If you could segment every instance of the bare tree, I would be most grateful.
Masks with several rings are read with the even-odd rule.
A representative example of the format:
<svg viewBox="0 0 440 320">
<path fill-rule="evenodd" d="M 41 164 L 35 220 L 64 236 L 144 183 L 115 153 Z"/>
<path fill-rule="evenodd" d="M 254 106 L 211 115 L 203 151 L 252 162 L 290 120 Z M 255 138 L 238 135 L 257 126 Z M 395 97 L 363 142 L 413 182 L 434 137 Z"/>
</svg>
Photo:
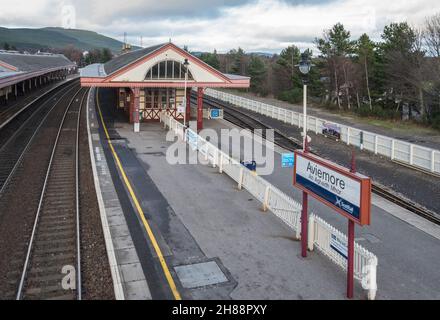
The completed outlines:
<svg viewBox="0 0 440 320">
<path fill-rule="evenodd" d="M 440 58 L 440 13 L 427 18 L 425 22 L 424 38 L 428 52 L 431 56 L 436 58 Z"/>
</svg>

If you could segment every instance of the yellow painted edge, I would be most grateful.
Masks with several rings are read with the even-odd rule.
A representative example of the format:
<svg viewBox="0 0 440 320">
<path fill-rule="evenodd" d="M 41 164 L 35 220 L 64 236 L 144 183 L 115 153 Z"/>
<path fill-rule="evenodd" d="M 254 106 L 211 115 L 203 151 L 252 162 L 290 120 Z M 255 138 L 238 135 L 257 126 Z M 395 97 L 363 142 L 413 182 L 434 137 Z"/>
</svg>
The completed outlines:
<svg viewBox="0 0 440 320">
<path fill-rule="evenodd" d="M 149 224 L 141 207 L 133 189 L 129 180 L 123 168 L 119 158 L 115 151 L 109 136 L 107 128 L 104 121 L 100 107 L 99 97 L 97 88 L 96 97 L 99 114 L 108 143 L 114 158 L 116 162 L 124 181 L 133 201 L 147 233 L 158 257 L 164 273 L 176 301 L 181 299 L 180 293 L 178 291 L 162 253 L 160 248 Z"/>
</svg>

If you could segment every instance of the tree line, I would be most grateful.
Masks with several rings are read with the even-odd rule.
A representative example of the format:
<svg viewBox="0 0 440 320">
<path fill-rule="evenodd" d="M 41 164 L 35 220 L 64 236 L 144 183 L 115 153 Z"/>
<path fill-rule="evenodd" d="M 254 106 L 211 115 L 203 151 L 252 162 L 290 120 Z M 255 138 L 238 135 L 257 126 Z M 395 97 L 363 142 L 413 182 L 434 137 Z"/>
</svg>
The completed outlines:
<svg viewBox="0 0 440 320">
<path fill-rule="evenodd" d="M 4 49 L 2 50 L 7 50 L 7 51 L 11 50 L 13 51 L 17 51 L 17 49 L 14 45 L 10 45 L 8 42 L 4 42 L 2 48 Z"/>
<path fill-rule="evenodd" d="M 112 59 L 113 57 L 112 51 L 108 48 L 96 48 L 89 51 L 85 52 L 71 45 L 56 51 L 66 56 L 70 60 L 76 62 L 79 67 L 83 67 L 90 64 L 97 63 L 105 63 Z"/>
<path fill-rule="evenodd" d="M 66 56 L 70 60 L 77 63 L 78 66 L 81 67 L 91 64 L 96 63 L 103 63 L 107 62 L 113 58 L 113 52 L 108 48 L 96 48 L 86 52 L 71 45 L 59 49 L 57 48 L 25 48 L 25 47 L 18 49 L 14 45 L 10 45 L 10 44 L 6 42 L 2 46 L 3 50 L 7 50 L 32 53 L 43 52 L 62 54 Z"/>
<path fill-rule="evenodd" d="M 343 24 L 338 23 L 328 30 L 324 30 L 322 36 L 315 39 L 314 42 L 319 52 L 314 56 L 309 49 L 305 52 L 310 58 L 313 66 L 307 78 L 310 90 L 311 100 L 317 105 L 343 111 L 350 111 L 366 116 L 399 119 L 408 117 L 432 125 L 440 130 L 440 13 L 427 18 L 421 27 L 410 26 L 407 22 L 392 23 L 384 27 L 381 37 L 381 41 L 375 42 L 367 34 L 363 34 L 357 39 L 352 39 L 350 31 L 345 28 Z M 297 67 L 301 59 L 301 53 L 298 47 L 291 45 L 272 57 L 256 54 L 247 54 L 240 48 L 229 51 L 227 54 L 205 53 L 200 56 L 202 60 L 225 73 L 247 75 L 251 77 L 251 91 L 263 96 L 269 95 L 293 103 L 299 103 L 302 99 L 302 87 L 303 79 Z"/>
</svg>

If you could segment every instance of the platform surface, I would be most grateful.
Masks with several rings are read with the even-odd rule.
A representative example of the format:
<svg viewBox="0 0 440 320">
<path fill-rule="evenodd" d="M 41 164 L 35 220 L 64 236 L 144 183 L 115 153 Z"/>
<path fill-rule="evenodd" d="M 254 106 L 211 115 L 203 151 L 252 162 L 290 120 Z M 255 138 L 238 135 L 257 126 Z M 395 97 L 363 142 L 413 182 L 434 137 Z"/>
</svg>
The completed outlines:
<svg viewBox="0 0 440 320">
<path fill-rule="evenodd" d="M 306 259 L 300 258 L 300 243 L 293 240 L 293 232 L 271 213 L 263 213 L 259 202 L 245 191 L 237 191 L 235 182 L 214 168 L 203 165 L 172 165 L 167 162 L 166 155 L 171 145 L 182 146 L 183 142 L 166 141 L 166 131 L 160 123 L 141 123 L 141 133 L 134 133 L 133 128 L 122 115 L 114 112 L 103 95 L 102 104 L 113 144 L 161 248 L 174 280 L 183 299 L 345 299 L 346 274 L 318 252 L 314 252 Z M 375 205 L 373 211 L 372 226 L 357 230 L 356 240 L 378 256 L 378 299 L 440 299 L 437 262 L 440 251 L 439 240 L 388 212 Z M 167 284 L 158 265 L 158 260 L 135 212 L 131 207 L 132 221 L 127 224 L 138 224 L 131 232 L 136 247 L 145 251 L 138 253 L 153 297 L 172 298 L 167 290 Z M 265 179 L 296 199 L 300 201 L 300 192 L 292 187 L 292 170 L 281 168 L 280 154 L 275 154 L 276 171 Z M 186 273 L 180 282 L 177 270 L 198 270 L 197 264 L 214 262 L 229 281 L 194 288 L 189 282 L 209 283 L 209 271 L 201 269 L 199 277 L 193 273 L 189 279 Z M 342 231 L 346 232 L 346 221 L 317 202 L 311 200 L 311 210 Z M 217 130 L 234 127 L 225 121 L 205 121 L 205 127 Z M 356 298 L 365 300 L 366 294 L 356 281 Z M 221 273 L 216 273 L 212 278 L 221 278 Z"/>
<path fill-rule="evenodd" d="M 160 123 L 142 123 L 140 133 L 134 133 L 132 125 L 110 111 L 103 93 L 101 104 L 112 142 L 154 233 L 170 271 L 181 295 L 185 299 L 345 299 L 346 277 L 345 273 L 319 253 L 308 259 L 300 258 L 300 243 L 294 240 L 293 232 L 272 214 L 261 212 L 261 204 L 246 191 L 238 191 L 236 183 L 224 174 L 219 174 L 217 169 L 203 165 L 170 165 L 166 160 L 166 151 L 174 143 L 166 140 L 166 131 Z M 156 255 L 135 211 L 132 207 L 128 223 L 153 298 L 172 299 Z M 179 280 L 175 267 L 194 266 L 188 270 L 197 270 L 197 264 L 215 262 L 228 281 L 221 281 L 222 275 L 216 272 L 212 277 L 218 283 L 205 286 L 186 288 Z M 366 299 L 365 291 L 356 283 L 356 299 Z M 201 268 L 200 278 L 190 276 L 197 281 L 212 281 Z M 130 228 L 131 224 L 137 224 L 137 228 Z M 118 190 L 119 198 L 122 191 Z"/>
</svg>

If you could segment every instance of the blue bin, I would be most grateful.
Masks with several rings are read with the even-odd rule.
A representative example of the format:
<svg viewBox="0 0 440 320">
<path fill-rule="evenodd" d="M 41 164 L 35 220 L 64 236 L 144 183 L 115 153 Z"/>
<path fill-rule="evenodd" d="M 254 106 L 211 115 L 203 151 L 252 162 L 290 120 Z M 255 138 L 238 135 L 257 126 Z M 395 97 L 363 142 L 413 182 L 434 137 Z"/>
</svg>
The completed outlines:
<svg viewBox="0 0 440 320">
<path fill-rule="evenodd" d="M 248 169 L 252 171 L 256 171 L 256 166 L 257 166 L 255 161 L 251 160 L 253 161 L 243 161 L 240 163 Z"/>
</svg>

